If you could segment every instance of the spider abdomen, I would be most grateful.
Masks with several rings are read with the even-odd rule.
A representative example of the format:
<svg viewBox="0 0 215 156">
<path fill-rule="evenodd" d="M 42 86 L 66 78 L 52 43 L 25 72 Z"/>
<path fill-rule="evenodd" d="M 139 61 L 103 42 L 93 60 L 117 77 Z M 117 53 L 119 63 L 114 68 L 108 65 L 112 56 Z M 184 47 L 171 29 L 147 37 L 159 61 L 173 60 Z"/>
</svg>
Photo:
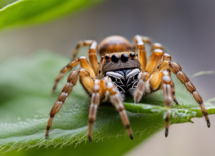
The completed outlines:
<svg viewBox="0 0 215 156">
<path fill-rule="evenodd" d="M 121 94 L 125 94 L 129 93 L 129 94 L 133 95 L 134 92 L 136 88 L 139 81 L 138 79 L 138 75 L 141 73 L 139 68 L 135 68 L 131 69 L 124 69 L 112 71 L 107 71 L 105 75 L 110 77 L 115 86 L 116 86 Z"/>
<path fill-rule="evenodd" d="M 106 53 L 120 52 L 124 51 L 128 51 L 132 49 L 132 47 L 129 41 L 123 37 L 121 36 L 110 36 L 106 38 L 100 43 L 99 50 L 99 52 L 101 56 L 105 54 Z"/>
</svg>

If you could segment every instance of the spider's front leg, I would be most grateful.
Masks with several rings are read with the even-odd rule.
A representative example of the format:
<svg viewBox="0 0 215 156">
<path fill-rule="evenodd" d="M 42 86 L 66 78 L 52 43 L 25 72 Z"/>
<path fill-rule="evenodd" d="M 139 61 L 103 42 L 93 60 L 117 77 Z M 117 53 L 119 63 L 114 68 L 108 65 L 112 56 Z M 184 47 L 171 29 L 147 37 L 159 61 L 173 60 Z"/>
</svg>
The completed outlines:
<svg viewBox="0 0 215 156">
<path fill-rule="evenodd" d="M 168 135 L 169 123 L 170 113 L 172 98 L 171 82 L 172 82 L 171 78 L 168 71 L 157 71 L 152 74 L 146 82 L 145 89 L 144 87 L 145 91 L 146 94 L 150 94 L 150 93 L 155 91 L 161 88 L 163 88 L 164 97 L 165 101 L 165 107 L 167 107 L 168 108 L 166 113 L 165 122 L 165 134 L 166 138 Z"/>
<path fill-rule="evenodd" d="M 108 80 L 106 84 L 106 88 L 109 93 L 110 93 L 110 97 L 111 101 L 120 114 L 122 121 L 124 125 L 127 130 L 127 132 L 129 135 L 131 140 L 133 140 L 133 136 L 132 131 L 131 129 L 129 120 L 125 110 L 125 108 L 122 101 L 119 93 L 117 89 L 114 85 L 110 80 L 111 79 L 106 79 Z"/>
<path fill-rule="evenodd" d="M 171 60 L 171 56 L 167 54 L 164 54 L 163 48 L 160 44 L 156 44 L 151 47 L 155 48 L 153 52 L 150 56 L 148 62 L 147 61 L 146 71 L 144 71 L 139 79 L 139 83 L 138 83 L 136 91 L 134 95 L 134 98 L 135 102 L 139 102 L 144 94 L 150 94 L 150 93 L 160 89 L 161 85 L 162 84 L 163 84 L 163 88 L 165 100 L 165 106 L 168 108 L 165 119 L 165 128 L 166 128 L 165 132 L 165 136 L 168 136 L 169 118 L 169 110 L 170 112 L 172 98 L 176 103 L 177 105 L 177 101 L 175 97 L 175 91 L 174 84 L 172 81 L 170 72 L 168 72 L 169 68 L 165 68 L 166 71 L 161 72 L 161 70 L 157 71 L 157 67 L 162 61 L 163 60 Z"/>
<path fill-rule="evenodd" d="M 157 43 L 156 43 L 152 45 L 153 52 L 149 57 L 146 67 L 146 69 L 145 71 L 143 70 L 142 74 L 139 79 L 139 83 L 138 83 L 136 91 L 134 95 L 134 100 L 136 103 L 140 101 L 143 95 L 146 94 L 151 93 L 151 91 L 155 91 L 156 90 L 151 90 L 152 87 L 153 88 L 159 89 L 160 82 L 158 81 L 154 81 L 157 83 L 150 83 L 151 87 L 151 88 L 150 88 L 149 83 L 146 83 L 149 78 L 153 77 L 153 79 L 156 79 L 160 74 L 159 72 L 155 72 L 157 67 L 163 60 L 166 61 L 171 61 L 171 56 L 163 51 L 164 50 L 161 44 Z M 171 95 L 175 103 L 178 104 L 178 103 L 175 97 L 175 89 L 173 81 L 171 80 L 170 86 L 171 84 L 171 90 L 172 94 Z M 169 71 L 169 75 L 171 78 L 171 75 Z M 164 69 L 167 70 L 169 69 Z M 152 81 L 151 79 L 150 81 Z"/>
<path fill-rule="evenodd" d="M 88 124 L 88 138 L 90 143 L 92 140 L 92 134 L 93 124 L 95 120 L 97 112 L 98 107 L 100 103 L 100 97 L 103 97 L 105 93 L 103 90 L 104 90 L 105 86 L 105 85 L 104 81 L 100 80 L 95 79 L 97 80 L 94 81 L 93 92 L 91 98 L 91 102 L 89 111 Z"/>
<path fill-rule="evenodd" d="M 148 85 L 151 91 L 152 92 L 157 90 L 161 88 L 163 88 L 163 91 L 165 103 L 165 107 L 167 107 L 167 110 L 165 120 L 165 134 L 166 138 L 168 135 L 169 123 L 170 113 L 172 98 L 172 92 L 171 87 L 172 89 L 171 83 L 172 81 L 170 75 L 168 71 L 157 71 L 152 74 L 148 81 Z"/>
<path fill-rule="evenodd" d="M 144 93 L 148 91 L 144 90 L 149 87 L 146 87 L 146 83 L 149 78 L 149 74 L 148 72 L 144 72 L 144 74 L 143 72 L 139 80 L 136 90 L 134 94 L 134 99 L 135 103 L 137 103 L 141 100 L 143 95 L 146 94 Z"/>
<path fill-rule="evenodd" d="M 92 140 L 92 132 L 93 124 L 95 120 L 98 106 L 101 99 L 105 99 L 105 101 L 108 97 L 106 96 L 110 96 L 110 99 L 113 104 L 120 114 L 122 121 L 127 130 L 128 133 L 131 139 L 133 139 L 133 136 L 132 131 L 130 127 L 130 123 L 126 113 L 125 109 L 118 91 L 117 90 L 113 83 L 111 82 L 109 77 L 105 77 L 105 78 L 99 80 L 95 80 L 94 83 L 93 91 L 91 99 L 91 103 L 89 113 L 89 118 L 88 137 L 90 143 Z"/>
<path fill-rule="evenodd" d="M 169 115 L 171 107 L 172 97 L 171 83 L 172 81 L 168 71 L 158 71 L 154 73 L 149 77 L 148 76 L 140 79 L 139 85 L 140 84 L 139 87 L 143 87 L 140 89 L 141 88 L 137 88 L 137 93 L 135 98 L 138 98 L 136 97 L 142 95 L 147 94 L 149 94 L 161 88 L 163 88 L 163 90 L 165 101 L 165 107 L 167 107 L 168 108 L 166 113 L 165 122 L 165 134 L 166 138 L 168 136 L 169 120 Z M 142 83 L 143 79 L 144 81 L 144 85 L 140 83 Z M 142 90 L 141 95 L 140 93 L 139 94 L 140 90 Z M 142 75 L 144 76 L 144 75 L 146 76 L 146 73 Z"/>
<path fill-rule="evenodd" d="M 146 84 L 146 83 L 150 76 L 153 72 L 157 66 L 161 61 L 163 57 L 164 53 L 161 49 L 155 49 L 153 53 L 150 55 L 147 63 L 146 68 L 147 69 L 143 70 L 145 68 L 142 68 L 142 74 L 139 79 L 139 83 L 138 83 L 136 91 L 134 95 L 134 100 L 136 103 L 140 101 L 141 100 L 143 95 L 146 93 L 150 93 L 150 89 L 149 86 L 145 86 L 149 84 Z M 156 83 L 155 85 L 157 85 Z"/>
<path fill-rule="evenodd" d="M 50 118 L 49 118 L 46 130 L 46 139 L 47 139 L 49 135 L 49 131 L 53 121 L 54 116 L 57 114 L 61 107 L 72 90 L 74 85 L 76 85 L 79 76 L 80 78 L 80 80 L 85 87 L 86 90 L 90 93 L 92 93 L 93 87 L 93 83 L 94 79 L 93 78 L 87 70 L 82 68 L 83 69 L 75 70 L 73 71 L 68 78 L 67 82 L 62 91 L 60 95 L 52 108 L 50 112 Z"/>
</svg>

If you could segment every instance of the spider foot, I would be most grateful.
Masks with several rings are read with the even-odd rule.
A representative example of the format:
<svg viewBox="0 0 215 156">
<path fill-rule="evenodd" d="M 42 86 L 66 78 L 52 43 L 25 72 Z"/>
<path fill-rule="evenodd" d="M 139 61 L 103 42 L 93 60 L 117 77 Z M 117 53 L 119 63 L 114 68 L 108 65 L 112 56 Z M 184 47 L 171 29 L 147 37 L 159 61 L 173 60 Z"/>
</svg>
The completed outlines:
<svg viewBox="0 0 215 156">
<path fill-rule="evenodd" d="M 130 134 L 130 139 L 133 140 L 133 134 Z"/>
<path fill-rule="evenodd" d="M 168 128 L 166 128 L 165 131 L 165 137 L 169 136 L 168 135 Z"/>
<path fill-rule="evenodd" d="M 177 104 L 175 105 L 178 105 L 178 101 L 176 99 L 172 100 Z"/>
<path fill-rule="evenodd" d="M 209 129 L 210 127 L 210 122 L 211 121 L 207 120 L 207 125 Z"/>
<path fill-rule="evenodd" d="M 50 136 L 46 135 L 45 139 L 48 139 L 49 137 Z"/>
<path fill-rule="evenodd" d="M 92 138 L 93 137 L 89 136 L 88 137 L 89 142 L 92 142 Z"/>
</svg>

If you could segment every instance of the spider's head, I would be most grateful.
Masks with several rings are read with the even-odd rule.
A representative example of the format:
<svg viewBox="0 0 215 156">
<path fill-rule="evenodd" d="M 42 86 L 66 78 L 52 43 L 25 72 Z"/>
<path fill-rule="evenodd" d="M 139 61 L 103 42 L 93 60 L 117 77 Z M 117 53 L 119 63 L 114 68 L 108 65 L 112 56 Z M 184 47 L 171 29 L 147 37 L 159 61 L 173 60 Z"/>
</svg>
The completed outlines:
<svg viewBox="0 0 215 156">
<path fill-rule="evenodd" d="M 137 59 L 139 58 L 137 58 L 137 54 L 135 54 L 135 53 L 131 51 L 132 52 L 120 52 L 109 54 L 104 55 L 104 60 L 108 62 L 109 61 L 111 61 L 115 63 L 118 63 L 119 61 L 125 63 L 130 59 L 132 60 Z"/>
<path fill-rule="evenodd" d="M 108 71 L 111 71 L 123 69 L 137 68 L 141 68 L 140 62 L 139 62 L 137 54 L 131 51 L 127 52 L 122 52 L 106 53 L 101 59 L 102 72 L 104 73 Z"/>
</svg>

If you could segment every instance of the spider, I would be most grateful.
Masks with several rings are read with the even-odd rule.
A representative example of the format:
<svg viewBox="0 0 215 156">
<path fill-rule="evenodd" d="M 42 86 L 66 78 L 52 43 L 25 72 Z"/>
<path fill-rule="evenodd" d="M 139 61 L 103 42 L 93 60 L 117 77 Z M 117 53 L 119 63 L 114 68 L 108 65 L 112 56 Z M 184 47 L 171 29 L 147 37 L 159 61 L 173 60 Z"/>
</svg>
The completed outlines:
<svg viewBox="0 0 215 156">
<path fill-rule="evenodd" d="M 127 94 L 131 95 L 134 99 L 135 103 L 139 102 L 142 98 L 142 97 L 146 95 L 162 89 L 163 91 L 165 102 L 165 106 L 167 110 L 165 118 L 165 136 L 168 137 L 169 119 L 170 115 L 171 103 L 173 101 L 178 105 L 175 95 L 175 89 L 174 84 L 171 78 L 171 72 L 177 75 L 177 77 L 186 88 L 193 96 L 196 101 L 199 105 L 204 116 L 207 122 L 207 126 L 210 127 L 210 123 L 207 112 L 203 104 L 203 101 L 201 97 L 194 86 L 183 72 L 179 64 L 171 61 L 171 56 L 167 54 L 161 44 L 157 43 L 152 44 L 149 38 L 138 35 L 136 35 L 133 40 L 134 43 L 133 47 L 128 40 L 121 36 L 111 36 L 104 39 L 98 47 L 96 40 L 86 40 L 78 43 L 73 53 L 73 60 L 63 68 L 55 80 L 53 91 L 55 90 L 58 83 L 65 73 L 71 70 L 80 63 L 81 68 L 76 70 L 72 71 L 68 78 L 67 82 L 57 100 L 51 110 L 46 130 L 46 140 L 48 137 L 50 128 L 52 124 L 53 118 L 58 112 L 79 78 L 81 84 L 87 93 L 91 98 L 91 102 L 89 110 L 88 123 L 88 138 L 90 143 L 92 140 L 92 134 L 93 124 L 95 120 L 97 111 L 99 104 L 108 101 L 113 104 L 118 111 L 125 127 L 131 140 L 133 140 L 133 136 L 129 121 L 123 103 Z M 85 46 L 89 46 L 88 54 L 89 62 L 85 56 L 83 56 L 76 58 L 79 48 Z M 150 45 L 151 51 L 148 60 L 147 59 L 145 47 L 146 44 Z M 98 64 L 96 51 L 100 53 L 101 58 Z"/>
</svg>

